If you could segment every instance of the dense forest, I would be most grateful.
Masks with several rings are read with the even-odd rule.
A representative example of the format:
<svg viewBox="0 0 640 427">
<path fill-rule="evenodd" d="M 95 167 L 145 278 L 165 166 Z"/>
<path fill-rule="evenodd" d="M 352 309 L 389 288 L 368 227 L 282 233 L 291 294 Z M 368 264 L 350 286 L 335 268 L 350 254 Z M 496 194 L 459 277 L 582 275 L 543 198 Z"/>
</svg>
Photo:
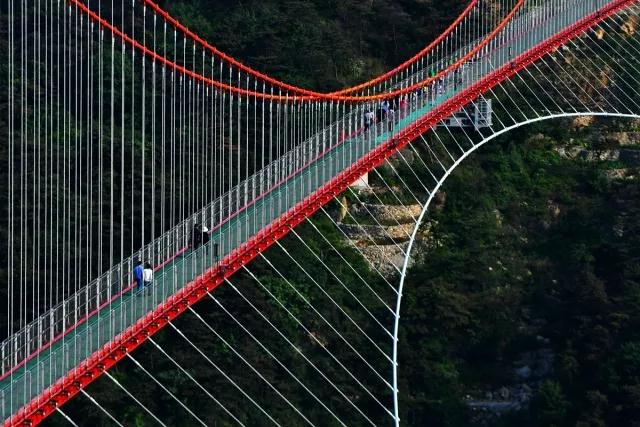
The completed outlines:
<svg viewBox="0 0 640 427">
<path fill-rule="evenodd" d="M 638 340 L 639 269 L 638 196 L 637 166 L 567 159 L 558 153 L 558 148 L 573 144 L 602 145 L 601 134 L 619 126 L 613 123 L 598 123 L 586 131 L 572 130 L 569 121 L 522 129 L 483 150 L 456 173 L 446 185 L 446 205 L 432 215 L 434 238 L 442 244 L 430 248 L 422 263 L 413 269 L 410 289 L 404 307 L 405 366 L 414 375 L 406 375 L 405 387 L 412 391 L 405 407 L 412 425 L 468 425 L 479 416 L 468 408 L 469 400 L 519 400 L 512 392 L 530 394 L 531 404 L 489 424 L 494 425 L 560 425 L 599 426 L 637 425 L 640 420 Z M 630 175 L 624 180 L 611 179 L 613 168 L 630 168 Z M 419 345 L 418 351 L 407 343 Z"/>
<path fill-rule="evenodd" d="M 521 129 L 496 140 L 465 163 L 443 187 L 440 206 L 429 216 L 430 238 L 420 247 L 405 290 L 400 345 L 401 420 L 411 426 L 622 426 L 640 425 L 640 187 L 637 162 L 618 160 L 582 158 L 565 154 L 572 147 L 597 153 L 618 149 L 624 141 L 630 151 L 639 146 L 607 135 L 638 135 L 640 123 L 598 121 L 585 128 L 569 121 L 545 123 Z M 457 15 L 464 2 L 449 0 L 272 0 L 252 1 L 174 0 L 162 2 L 176 17 L 224 51 L 257 68 L 291 83 L 322 90 L 335 89 L 367 79 L 403 61 L 436 35 Z M 168 397 L 152 386 L 132 379 L 137 367 L 126 359 L 113 374 L 138 396 L 144 396 L 169 425 L 190 425 Z M 95 398 L 116 412 L 127 425 L 153 425 L 153 421 L 112 383 L 101 379 L 88 389 Z M 137 359 L 148 361 L 158 377 L 172 383 L 175 390 L 188 389 L 183 377 L 148 344 L 134 354 Z M 186 315 L 177 325 L 202 336 L 201 345 L 222 361 L 233 365 L 227 348 L 210 340 L 200 324 Z M 70 415 L 81 424 L 110 425 L 98 409 L 85 401 L 67 404 Z M 194 353 L 178 347 L 175 332 L 167 329 L 154 339 L 173 351 L 183 366 L 203 364 Z M 210 299 L 195 308 L 221 330 L 235 328 Z M 229 395 L 224 381 L 211 369 L 200 366 L 206 387 Z M 216 420 L 208 401 L 192 389 L 185 399 L 201 408 L 205 420 Z M 231 289 L 223 287 L 216 295 L 235 303 Z M 271 278 L 270 286 L 287 298 L 286 290 L 278 287 L 278 278 Z M 308 414 L 318 410 L 312 402 L 300 402 Z M 67 425 L 57 414 L 46 423 L 50 425 Z M 247 425 L 262 425 L 256 415 L 247 415 Z M 237 280 L 252 294 L 250 281 L 242 275 Z M 315 235 L 307 225 L 299 231 L 310 239 Z M 299 363 L 283 349 L 281 357 L 293 364 Z M 280 252 L 271 256 L 284 266 L 287 260 Z M 340 245 L 340 234 L 327 236 L 336 245 Z M 226 396 L 240 408 L 243 399 Z M 302 310 L 291 298 L 289 310 Z M 286 246 L 295 251 L 295 241 L 287 240 Z M 256 271 L 269 271 L 259 263 Z M 293 331 L 297 327 L 280 320 Z"/>
</svg>

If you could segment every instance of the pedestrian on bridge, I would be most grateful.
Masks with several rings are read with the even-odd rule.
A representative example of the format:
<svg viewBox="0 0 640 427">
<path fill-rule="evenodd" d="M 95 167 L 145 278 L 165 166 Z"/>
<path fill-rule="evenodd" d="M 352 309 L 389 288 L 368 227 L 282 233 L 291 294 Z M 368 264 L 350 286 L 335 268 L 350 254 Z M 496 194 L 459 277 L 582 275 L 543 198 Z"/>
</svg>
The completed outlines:
<svg viewBox="0 0 640 427">
<path fill-rule="evenodd" d="M 399 102 L 399 107 L 401 116 L 403 116 L 406 114 L 407 104 L 406 96 L 402 96 Z"/>
<path fill-rule="evenodd" d="M 366 112 L 364 116 L 365 118 L 364 122 L 365 126 L 365 131 L 367 131 L 374 124 L 375 120 L 375 113 L 370 110 Z"/>
<path fill-rule="evenodd" d="M 202 245 L 207 245 L 207 242 L 208 244 L 210 238 L 209 229 L 205 226 L 203 226 L 202 229 L 202 237 L 201 239 Z"/>
<path fill-rule="evenodd" d="M 146 288 L 150 287 L 153 283 L 153 276 L 154 274 L 152 265 L 148 262 L 146 262 L 144 266 L 143 275 L 143 289 Z"/>
<path fill-rule="evenodd" d="M 140 292 L 144 289 L 143 274 L 144 270 L 143 266 L 142 261 L 138 259 L 135 263 L 135 266 L 133 270 L 134 278 L 136 282 L 136 289 L 139 293 Z"/>
<path fill-rule="evenodd" d="M 204 254 L 204 258 L 206 262 L 208 260 L 208 256 L 209 250 L 208 251 L 207 245 L 209 242 L 210 238 L 209 229 L 204 224 L 201 229 L 202 233 L 201 234 L 201 243 L 204 248 L 203 250 Z"/>
<path fill-rule="evenodd" d="M 195 223 L 192 230 L 191 242 L 192 248 L 193 250 L 197 250 L 201 245 L 202 241 L 202 229 L 200 225 L 201 224 Z"/>
</svg>

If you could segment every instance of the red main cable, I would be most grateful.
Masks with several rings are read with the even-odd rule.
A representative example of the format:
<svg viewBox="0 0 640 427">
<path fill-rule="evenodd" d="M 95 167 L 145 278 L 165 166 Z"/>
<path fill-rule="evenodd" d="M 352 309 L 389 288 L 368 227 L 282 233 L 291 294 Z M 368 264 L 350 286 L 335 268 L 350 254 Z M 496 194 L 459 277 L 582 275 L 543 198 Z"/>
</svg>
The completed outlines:
<svg viewBox="0 0 640 427">
<path fill-rule="evenodd" d="M 252 76 L 278 87 L 300 95 L 308 95 L 320 97 L 327 95 L 346 95 L 375 85 L 385 80 L 406 69 L 413 63 L 425 56 L 430 52 L 448 36 L 452 33 L 465 18 L 469 16 L 473 9 L 478 4 L 479 0 L 472 0 L 458 17 L 442 34 L 426 47 L 409 59 L 395 68 L 376 78 L 353 87 L 343 89 L 339 91 L 328 93 L 320 93 L 288 84 L 275 79 L 260 72 L 241 63 L 234 58 L 227 55 L 208 43 L 186 27 L 159 6 L 153 0 L 142 0 L 144 4 L 148 6 L 178 30 L 182 32 L 192 40 L 200 45 L 214 55 L 219 57 L 234 66 Z"/>
<path fill-rule="evenodd" d="M 91 10 L 79 0 L 69 0 L 69 3 L 75 5 L 101 26 L 147 56 L 165 66 L 204 84 L 216 87 L 221 90 L 243 96 L 281 102 L 302 102 L 322 100 L 350 103 L 356 103 L 385 100 L 411 93 L 418 89 L 430 84 L 460 67 L 484 48 L 502 31 L 524 4 L 526 0 L 519 0 L 510 12 L 491 33 L 469 52 L 454 63 L 434 76 L 421 81 L 402 89 L 380 94 L 368 96 L 356 96 L 336 95 L 305 91 L 313 94 L 300 96 L 294 95 L 272 95 L 240 88 L 205 77 L 163 57 L 132 38 Z M 174 18 L 169 17 L 172 21 L 177 23 Z"/>
</svg>

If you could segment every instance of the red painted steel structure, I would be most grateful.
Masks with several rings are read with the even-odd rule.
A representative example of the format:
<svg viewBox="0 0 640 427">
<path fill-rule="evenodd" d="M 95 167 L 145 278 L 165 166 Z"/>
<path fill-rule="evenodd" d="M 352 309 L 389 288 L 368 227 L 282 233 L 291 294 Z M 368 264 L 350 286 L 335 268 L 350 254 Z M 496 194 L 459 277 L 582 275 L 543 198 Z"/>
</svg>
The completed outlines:
<svg viewBox="0 0 640 427">
<path fill-rule="evenodd" d="M 61 379 L 4 423 L 4 427 L 21 425 L 32 426 L 40 423 L 57 408 L 69 400 L 85 387 L 143 343 L 148 336 L 152 335 L 219 286 L 229 277 L 284 236 L 294 227 L 313 214 L 367 172 L 374 168 L 416 138 L 487 91 L 570 40 L 579 36 L 601 21 L 638 0 L 615 0 L 599 11 L 579 21 L 543 43 L 516 58 L 436 108 L 424 117 L 382 145 L 341 173 L 315 193 L 305 199 L 224 259 L 220 266 L 212 269 L 186 286 L 179 292 L 124 332 L 77 367 L 74 372 Z"/>
</svg>

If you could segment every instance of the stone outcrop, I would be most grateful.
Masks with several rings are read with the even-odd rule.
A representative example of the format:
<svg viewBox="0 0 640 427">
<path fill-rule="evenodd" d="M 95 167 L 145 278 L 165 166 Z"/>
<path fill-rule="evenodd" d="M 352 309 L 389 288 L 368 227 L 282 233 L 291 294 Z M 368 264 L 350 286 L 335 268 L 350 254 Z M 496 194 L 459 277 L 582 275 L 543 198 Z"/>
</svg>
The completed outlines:
<svg viewBox="0 0 640 427">
<path fill-rule="evenodd" d="M 361 248 L 362 253 L 373 268 L 378 270 L 378 271 L 387 277 L 391 277 L 403 268 L 404 258 L 403 251 L 406 251 L 408 247 L 408 241 L 397 245 L 372 245 Z M 412 264 L 412 260 L 410 260 L 410 265 Z"/>
<path fill-rule="evenodd" d="M 359 241 L 368 242 L 372 240 L 377 243 L 384 244 L 389 244 L 393 242 L 401 242 L 408 241 L 413 231 L 414 225 L 410 223 L 401 224 L 393 226 L 366 225 L 358 224 L 345 224 L 343 223 L 339 226 L 350 239 Z"/>
<path fill-rule="evenodd" d="M 395 205 L 383 205 L 377 204 L 357 203 L 352 206 L 352 213 L 355 215 L 372 215 L 382 224 L 405 223 L 418 218 L 422 209 L 420 205 L 399 206 Z"/>
<path fill-rule="evenodd" d="M 601 135 L 601 140 L 605 141 L 612 144 L 615 144 L 622 147 L 626 146 L 635 145 L 640 145 L 640 132 L 608 132 Z"/>
<path fill-rule="evenodd" d="M 419 204 L 407 205 L 388 205 L 369 203 L 354 203 L 347 206 L 345 199 L 344 202 L 341 208 L 339 226 L 352 245 L 358 249 L 371 266 L 387 277 L 392 277 L 402 268 L 411 235 L 414 231 L 415 223 L 423 208 Z M 428 233 L 429 223 L 421 231 L 418 238 L 423 239 Z M 442 195 L 438 202 L 442 204 L 444 200 Z"/>
<path fill-rule="evenodd" d="M 604 171 L 606 178 L 612 181 L 629 180 L 636 179 L 640 165 L 640 131 L 635 130 L 640 128 L 640 120 L 632 120 L 626 126 L 627 131 L 617 129 L 609 131 L 591 132 L 583 129 L 580 141 L 572 140 L 569 145 L 557 148 L 558 153 L 563 157 L 591 162 L 617 162 L 622 167 L 617 167 Z M 573 127 L 578 130 L 593 123 L 594 117 L 581 117 L 574 120 Z"/>
</svg>

